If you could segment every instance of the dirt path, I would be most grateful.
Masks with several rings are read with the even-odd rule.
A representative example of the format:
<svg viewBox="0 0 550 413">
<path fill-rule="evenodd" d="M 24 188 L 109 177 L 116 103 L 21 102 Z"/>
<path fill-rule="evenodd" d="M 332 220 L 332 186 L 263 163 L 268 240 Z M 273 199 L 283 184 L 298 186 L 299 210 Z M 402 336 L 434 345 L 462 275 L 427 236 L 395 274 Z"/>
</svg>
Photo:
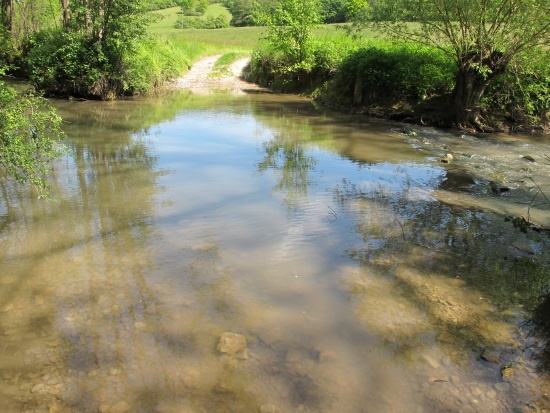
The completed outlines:
<svg viewBox="0 0 550 413">
<path fill-rule="evenodd" d="M 211 76 L 215 62 L 223 55 L 214 55 L 203 58 L 196 62 L 185 76 L 176 80 L 173 84 L 174 89 L 219 89 L 242 90 L 258 90 L 261 88 L 253 83 L 245 82 L 241 78 L 243 71 L 250 61 L 250 58 L 243 58 L 236 61 L 229 67 L 229 74 L 222 76 Z"/>
</svg>

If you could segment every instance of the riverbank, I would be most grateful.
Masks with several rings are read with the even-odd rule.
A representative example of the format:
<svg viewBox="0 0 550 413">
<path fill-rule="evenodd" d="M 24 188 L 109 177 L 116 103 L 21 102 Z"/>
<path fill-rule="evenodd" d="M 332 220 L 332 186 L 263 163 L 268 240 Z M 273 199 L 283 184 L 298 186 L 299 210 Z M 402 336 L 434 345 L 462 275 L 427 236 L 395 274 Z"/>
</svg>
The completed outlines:
<svg viewBox="0 0 550 413">
<path fill-rule="evenodd" d="M 455 128 L 480 132 L 519 132 L 548 131 L 550 127 L 550 82 L 550 52 L 543 50 L 528 59 L 510 65 L 509 70 L 495 78 L 487 87 L 468 122 L 457 123 L 452 105 L 457 76 L 457 65 L 450 54 L 440 49 L 407 42 L 394 42 L 387 39 L 373 38 L 361 39 L 354 43 L 349 36 L 342 35 L 312 41 L 307 57 L 301 62 L 293 61 L 270 44 L 262 43 L 254 50 L 251 67 L 253 81 L 281 92 L 290 92 L 310 96 L 322 105 L 349 113 L 362 114 L 423 125 Z"/>
</svg>

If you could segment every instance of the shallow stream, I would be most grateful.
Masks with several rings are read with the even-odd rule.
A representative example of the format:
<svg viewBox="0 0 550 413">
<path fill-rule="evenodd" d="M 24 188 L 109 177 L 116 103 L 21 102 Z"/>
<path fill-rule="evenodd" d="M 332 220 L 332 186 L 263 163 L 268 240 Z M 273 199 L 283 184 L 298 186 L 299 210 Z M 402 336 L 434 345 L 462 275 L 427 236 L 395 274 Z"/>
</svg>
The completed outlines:
<svg viewBox="0 0 550 413">
<path fill-rule="evenodd" d="M 545 371 L 544 342 L 528 319 L 550 284 L 550 235 L 515 227 L 505 216 L 523 216 L 536 225 L 550 226 L 550 209 L 543 196 L 550 194 L 550 139 L 546 136 L 471 136 L 325 112 L 302 98 L 260 93 L 237 95 L 222 92 L 198 96 L 186 92 L 115 102 L 55 102 L 65 122 L 69 154 L 55 165 L 51 202 L 38 201 L 33 191 L 0 180 L 0 412 L 158 412 L 165 413 L 258 412 L 350 413 L 361 412 L 523 412 L 550 409 L 550 379 Z M 238 347 L 225 349 L 219 337 L 230 332 Z"/>
</svg>

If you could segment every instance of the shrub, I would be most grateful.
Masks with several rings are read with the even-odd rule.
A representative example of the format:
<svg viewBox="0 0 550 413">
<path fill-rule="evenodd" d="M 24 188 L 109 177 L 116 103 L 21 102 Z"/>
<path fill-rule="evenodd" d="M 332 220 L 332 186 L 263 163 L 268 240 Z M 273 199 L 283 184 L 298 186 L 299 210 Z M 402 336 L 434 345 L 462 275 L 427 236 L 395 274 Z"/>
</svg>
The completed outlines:
<svg viewBox="0 0 550 413">
<path fill-rule="evenodd" d="M 446 54 L 439 50 L 415 44 L 393 43 L 383 43 L 379 42 L 362 48 L 352 53 L 343 60 L 336 74 L 333 86 L 344 99 L 352 100 L 359 82 L 363 103 L 370 103 L 381 100 L 397 100 L 408 98 L 423 100 L 432 95 L 451 93 L 455 79 L 454 63 Z"/>
<path fill-rule="evenodd" d="M 220 14 L 221 15 L 215 16 L 210 15 L 205 18 L 187 17 L 183 17 L 183 28 L 206 29 L 213 29 L 226 28 L 230 26 L 229 21 L 224 15 Z M 182 28 L 182 18 L 180 17 L 174 24 L 174 28 Z"/>
<path fill-rule="evenodd" d="M 129 51 L 118 57 L 114 65 L 97 43 L 93 43 L 86 35 L 55 30 L 39 33 L 32 37 L 27 46 L 29 50 L 25 60 L 27 73 L 32 84 L 50 94 L 81 96 L 93 98 L 111 99 L 123 95 L 128 95 L 146 91 L 160 85 L 167 79 L 177 76 L 181 70 L 188 68 L 197 51 L 189 51 L 185 46 L 163 38 L 144 38 Z"/>
<path fill-rule="evenodd" d="M 358 79 L 361 86 L 362 102 L 367 104 L 380 100 L 412 98 L 422 100 L 432 95 L 449 93 L 452 89 L 455 75 L 453 62 L 446 54 L 439 50 L 412 44 L 400 44 L 385 42 L 371 42 L 367 44 L 358 44 L 348 37 L 343 36 L 313 42 L 308 59 L 300 64 L 295 64 L 278 50 L 265 44 L 260 45 L 253 53 L 252 66 L 252 75 L 255 81 L 282 91 L 311 91 L 331 80 L 328 88 L 332 97 L 345 104 L 352 103 Z"/>
<path fill-rule="evenodd" d="M 486 92 L 482 104 L 486 109 L 501 110 L 506 112 L 517 121 L 531 120 L 537 122 L 548 123 L 550 119 L 550 65 L 550 50 L 534 50 L 520 56 L 518 60 L 511 65 L 511 69 L 505 74 L 498 77 Z"/>
<path fill-rule="evenodd" d="M 80 95 L 88 96 L 95 95 L 101 96 L 109 86 L 105 84 L 105 75 L 111 71 L 108 65 L 108 61 L 102 50 L 87 37 L 79 33 L 73 33 L 57 30 L 50 30 L 37 33 L 31 37 L 25 47 L 28 52 L 24 60 L 28 76 L 31 83 L 40 89 L 50 93 Z"/>
</svg>

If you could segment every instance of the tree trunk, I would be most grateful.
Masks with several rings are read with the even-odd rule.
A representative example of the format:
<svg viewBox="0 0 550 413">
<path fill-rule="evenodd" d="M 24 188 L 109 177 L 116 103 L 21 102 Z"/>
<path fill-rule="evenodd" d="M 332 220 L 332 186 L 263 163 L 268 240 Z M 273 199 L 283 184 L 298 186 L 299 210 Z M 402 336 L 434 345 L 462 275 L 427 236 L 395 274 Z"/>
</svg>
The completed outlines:
<svg viewBox="0 0 550 413">
<path fill-rule="evenodd" d="M 487 88 L 497 76 L 505 72 L 507 66 L 500 53 L 493 52 L 479 64 L 476 54 L 473 53 L 466 57 L 460 64 L 456 79 L 456 83 L 452 94 L 449 112 L 449 117 L 451 122 L 455 127 L 469 129 L 484 129 L 484 126 L 480 120 L 480 102 Z M 485 69 L 485 73 L 479 70 L 480 66 Z"/>
<path fill-rule="evenodd" d="M 70 13 L 69 4 L 69 0 L 61 0 L 63 26 L 67 26 L 68 23 L 70 19 Z"/>
<path fill-rule="evenodd" d="M 1 0 L 1 6 L 2 8 L 0 12 L 0 22 L 9 33 L 13 30 L 13 9 L 12 0 Z"/>
<path fill-rule="evenodd" d="M 450 119 L 454 126 L 461 128 L 478 128 L 478 121 L 480 109 L 479 104 L 484 92 L 488 85 L 487 79 L 476 70 L 469 67 L 460 67 L 457 75 L 455 87 L 451 97 L 450 114 Z"/>
</svg>

